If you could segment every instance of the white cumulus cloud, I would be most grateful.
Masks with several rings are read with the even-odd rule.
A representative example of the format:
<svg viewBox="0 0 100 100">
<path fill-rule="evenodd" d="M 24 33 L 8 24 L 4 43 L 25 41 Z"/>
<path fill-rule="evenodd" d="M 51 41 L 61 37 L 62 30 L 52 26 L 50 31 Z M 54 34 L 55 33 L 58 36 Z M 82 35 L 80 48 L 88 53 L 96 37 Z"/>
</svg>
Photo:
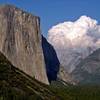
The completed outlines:
<svg viewBox="0 0 100 100">
<path fill-rule="evenodd" d="M 73 70 L 78 63 L 80 59 L 84 59 L 86 57 L 95 50 L 99 48 L 100 48 L 100 26 L 96 20 L 86 16 L 82 16 L 77 20 L 73 22 L 69 21 L 68 21 L 61 23 L 58 24 L 52 27 L 48 32 L 48 40 L 54 47 L 57 53 L 58 57 L 60 61 L 63 66 L 66 66 L 66 68 L 70 73 Z"/>
</svg>

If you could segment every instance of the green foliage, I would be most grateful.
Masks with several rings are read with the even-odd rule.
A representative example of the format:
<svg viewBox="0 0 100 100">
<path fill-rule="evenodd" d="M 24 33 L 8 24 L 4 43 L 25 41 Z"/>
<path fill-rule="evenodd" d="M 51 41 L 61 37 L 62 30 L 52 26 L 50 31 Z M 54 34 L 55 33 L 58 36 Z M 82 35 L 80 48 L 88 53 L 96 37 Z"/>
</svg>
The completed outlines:
<svg viewBox="0 0 100 100">
<path fill-rule="evenodd" d="M 98 85 L 87 85 L 73 86 L 64 86 L 66 87 L 58 86 L 58 87 L 54 85 L 52 85 L 49 87 L 54 93 L 55 91 L 56 95 L 58 95 L 61 99 L 62 100 L 100 100 L 100 86 Z"/>
<path fill-rule="evenodd" d="M 66 86 L 64 85 L 60 82 L 54 82 L 49 86 L 46 85 L 39 82 L 33 78 L 27 75 L 26 74 L 15 67 L 11 65 L 11 64 L 1 53 L 0 55 L 0 100 L 100 100 L 100 86 L 98 85 L 84 85 L 74 86 L 70 85 Z"/>
<path fill-rule="evenodd" d="M 29 76 L 15 67 L 6 59 L 4 55 L 0 53 L 0 100 L 57 100 L 54 98 L 57 98 L 54 93 L 47 88 L 45 87 L 47 86 L 39 82 L 33 78 Z"/>
</svg>

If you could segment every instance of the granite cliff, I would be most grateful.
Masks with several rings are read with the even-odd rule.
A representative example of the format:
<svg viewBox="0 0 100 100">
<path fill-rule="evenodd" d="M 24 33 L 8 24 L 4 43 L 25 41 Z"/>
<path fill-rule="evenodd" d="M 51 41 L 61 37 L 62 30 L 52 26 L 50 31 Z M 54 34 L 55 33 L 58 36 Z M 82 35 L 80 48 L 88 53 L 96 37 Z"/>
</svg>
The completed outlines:
<svg viewBox="0 0 100 100">
<path fill-rule="evenodd" d="M 32 15 L 20 9 L 10 5 L 3 5 L 5 6 L 0 6 L 0 52 L 2 52 L 13 65 L 17 67 L 21 70 L 25 72 L 27 74 L 44 83 L 49 84 L 46 73 L 46 71 L 44 59 L 41 42 L 42 40 L 42 38 L 40 32 L 40 21 L 39 17 L 35 16 Z"/>
</svg>

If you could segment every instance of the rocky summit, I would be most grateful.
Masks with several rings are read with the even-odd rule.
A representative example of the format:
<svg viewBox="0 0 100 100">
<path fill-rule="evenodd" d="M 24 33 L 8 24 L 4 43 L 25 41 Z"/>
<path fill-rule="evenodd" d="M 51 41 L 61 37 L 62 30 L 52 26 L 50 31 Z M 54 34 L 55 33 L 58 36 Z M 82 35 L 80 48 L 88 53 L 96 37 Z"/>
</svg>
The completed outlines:
<svg viewBox="0 0 100 100">
<path fill-rule="evenodd" d="M 15 7 L 10 5 L 3 5 L 5 6 L 0 6 L 0 52 L 2 52 L 12 64 L 18 68 L 23 71 L 27 74 L 44 83 L 49 84 L 46 73 L 46 71 L 44 59 L 41 43 L 42 37 L 41 39 L 40 28 L 40 21 L 39 17 L 33 15 L 21 10 L 21 9 Z"/>
</svg>

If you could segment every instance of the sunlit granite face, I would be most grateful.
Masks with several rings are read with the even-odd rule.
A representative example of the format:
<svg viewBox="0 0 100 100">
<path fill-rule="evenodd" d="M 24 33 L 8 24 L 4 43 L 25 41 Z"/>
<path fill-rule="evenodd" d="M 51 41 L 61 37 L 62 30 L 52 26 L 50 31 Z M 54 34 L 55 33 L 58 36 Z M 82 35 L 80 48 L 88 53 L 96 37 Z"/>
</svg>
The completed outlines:
<svg viewBox="0 0 100 100">
<path fill-rule="evenodd" d="M 45 65 L 44 60 L 42 48 L 41 43 L 40 25 L 40 22 L 39 17 L 35 16 L 32 15 L 17 8 L 13 6 L 7 5 L 3 6 L 0 6 L 0 50 L 9 60 L 12 64 L 28 74 L 29 75 L 36 78 L 38 80 L 44 83 L 49 84 L 48 81 L 46 73 Z"/>
</svg>

